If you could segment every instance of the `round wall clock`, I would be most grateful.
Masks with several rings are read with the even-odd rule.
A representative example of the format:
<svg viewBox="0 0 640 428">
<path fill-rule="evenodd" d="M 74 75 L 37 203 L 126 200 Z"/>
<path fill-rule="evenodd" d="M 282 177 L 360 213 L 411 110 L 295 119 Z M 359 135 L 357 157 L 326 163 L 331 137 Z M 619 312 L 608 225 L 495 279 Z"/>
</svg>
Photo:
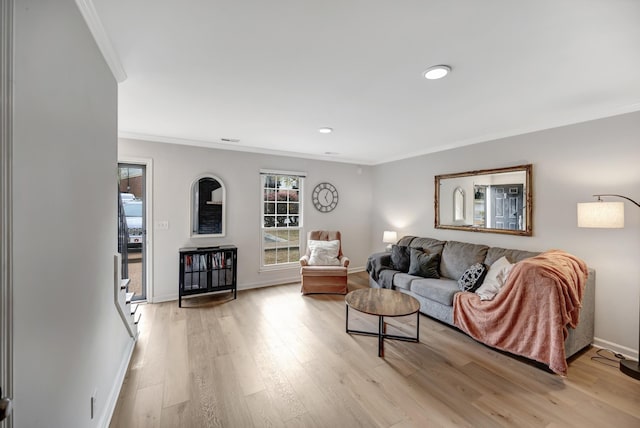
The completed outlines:
<svg viewBox="0 0 640 428">
<path fill-rule="evenodd" d="M 324 182 L 317 185 L 314 189 L 312 195 L 312 200 L 315 207 L 318 211 L 323 212 L 329 212 L 333 210 L 337 206 L 338 200 L 338 193 L 336 188 L 332 184 Z"/>
</svg>

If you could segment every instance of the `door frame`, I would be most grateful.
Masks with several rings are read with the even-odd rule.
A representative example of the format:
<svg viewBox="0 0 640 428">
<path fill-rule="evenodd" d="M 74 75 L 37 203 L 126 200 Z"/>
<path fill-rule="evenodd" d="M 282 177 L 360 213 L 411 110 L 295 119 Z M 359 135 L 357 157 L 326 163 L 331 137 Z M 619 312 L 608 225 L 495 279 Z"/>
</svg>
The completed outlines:
<svg viewBox="0 0 640 428">
<path fill-rule="evenodd" d="M 143 200 L 144 205 L 146 231 L 144 244 L 145 246 L 144 258 L 145 272 L 146 301 L 152 304 L 154 295 L 153 288 L 153 221 L 153 198 L 152 184 L 153 182 L 153 160 L 150 158 L 143 158 L 124 155 L 118 155 L 118 164 L 122 163 L 127 164 L 140 165 L 145 167 L 145 197 Z"/>
<path fill-rule="evenodd" d="M 0 105 L 2 106 L 0 116 L 0 238 L 0 338 L 0 380 L 3 396 L 12 397 L 13 393 L 13 274 L 12 270 L 13 250 L 13 231 L 12 164 L 13 128 L 13 19 L 13 0 L 1 0 L 0 5 Z M 4 422 L 0 422 L 0 426 L 9 428 L 13 426 L 13 418 L 9 417 Z"/>
</svg>

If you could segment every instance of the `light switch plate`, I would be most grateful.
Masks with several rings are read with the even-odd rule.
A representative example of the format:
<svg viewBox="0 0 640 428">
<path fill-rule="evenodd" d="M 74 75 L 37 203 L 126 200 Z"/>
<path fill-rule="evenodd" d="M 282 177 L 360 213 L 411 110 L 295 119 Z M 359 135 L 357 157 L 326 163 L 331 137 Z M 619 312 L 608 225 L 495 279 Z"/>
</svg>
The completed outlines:
<svg viewBox="0 0 640 428">
<path fill-rule="evenodd" d="M 156 228 L 155 226 L 156 230 L 168 230 L 169 228 L 169 221 L 157 221 L 155 222 Z"/>
</svg>

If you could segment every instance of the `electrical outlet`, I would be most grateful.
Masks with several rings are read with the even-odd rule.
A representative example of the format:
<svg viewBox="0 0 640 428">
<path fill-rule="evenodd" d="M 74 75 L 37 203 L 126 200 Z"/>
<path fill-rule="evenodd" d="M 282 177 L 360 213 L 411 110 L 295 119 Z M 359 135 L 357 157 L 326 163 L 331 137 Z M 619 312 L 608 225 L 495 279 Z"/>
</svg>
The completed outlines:
<svg viewBox="0 0 640 428">
<path fill-rule="evenodd" d="M 169 221 L 156 221 L 155 224 L 157 230 L 168 230 L 169 228 Z"/>
</svg>

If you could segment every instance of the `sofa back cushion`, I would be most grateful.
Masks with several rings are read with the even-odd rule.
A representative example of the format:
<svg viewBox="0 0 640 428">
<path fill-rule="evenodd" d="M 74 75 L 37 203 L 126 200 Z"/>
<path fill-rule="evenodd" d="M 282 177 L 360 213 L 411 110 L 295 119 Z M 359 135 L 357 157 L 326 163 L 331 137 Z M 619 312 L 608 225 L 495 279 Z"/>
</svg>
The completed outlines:
<svg viewBox="0 0 640 428">
<path fill-rule="evenodd" d="M 451 279 L 458 280 L 467 269 L 472 265 L 476 263 L 484 263 L 489 246 L 453 241 L 447 241 L 443 250 L 440 265 L 440 272 L 441 276 Z"/>
<path fill-rule="evenodd" d="M 488 251 L 484 263 L 489 266 L 502 257 L 506 257 L 509 262 L 513 264 L 518 262 L 524 259 L 532 257 L 541 253 L 537 252 L 533 252 L 520 250 L 506 249 L 498 247 L 491 247 Z"/>
<path fill-rule="evenodd" d="M 445 245 L 445 241 L 441 241 L 436 239 L 429 238 L 417 237 L 412 240 L 409 245 L 410 247 L 420 249 L 429 254 L 434 254 L 436 253 L 441 254 Z"/>
<path fill-rule="evenodd" d="M 402 236 L 404 237 L 400 238 L 396 244 L 396 245 L 403 246 L 409 246 L 412 241 L 417 237 L 413 236 Z"/>
</svg>

